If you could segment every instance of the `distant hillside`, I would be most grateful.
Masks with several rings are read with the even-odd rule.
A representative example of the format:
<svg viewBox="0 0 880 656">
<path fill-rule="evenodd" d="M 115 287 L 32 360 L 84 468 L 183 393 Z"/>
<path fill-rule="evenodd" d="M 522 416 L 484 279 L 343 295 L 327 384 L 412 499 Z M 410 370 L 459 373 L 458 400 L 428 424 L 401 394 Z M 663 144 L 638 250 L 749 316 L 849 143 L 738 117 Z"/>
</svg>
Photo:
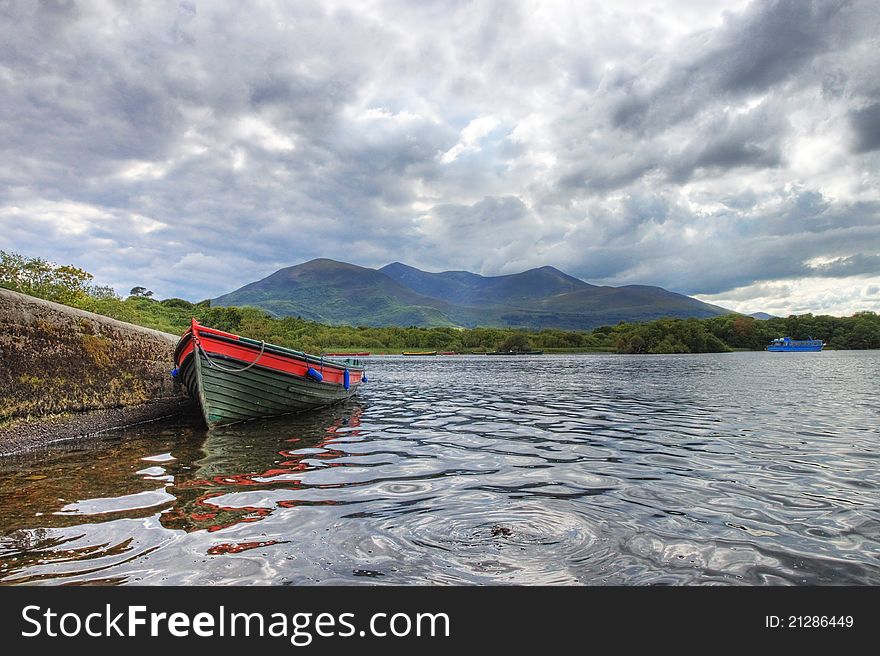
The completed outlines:
<svg viewBox="0 0 880 656">
<path fill-rule="evenodd" d="M 376 270 L 327 259 L 316 259 L 306 263 L 282 269 L 263 279 L 212 300 L 212 306 L 253 306 L 265 309 L 277 316 L 296 316 L 323 323 L 361 325 L 404 325 L 433 326 L 454 325 L 444 313 L 445 303 L 422 296 L 392 280 Z"/>
<path fill-rule="evenodd" d="M 429 273 L 401 263 L 395 262 L 379 269 L 395 281 L 425 296 L 441 299 L 451 303 L 468 306 L 495 305 L 512 305 L 543 301 L 549 297 L 595 287 L 549 266 L 509 275 L 487 277 L 464 271 L 450 271 L 439 273 Z"/>
<path fill-rule="evenodd" d="M 758 320 L 767 320 L 771 319 L 776 318 L 775 316 L 764 312 L 758 312 L 747 315 Z"/>
<path fill-rule="evenodd" d="M 617 287 L 591 285 L 549 266 L 510 275 L 487 277 L 464 271 L 430 273 L 396 262 L 379 269 L 396 281 L 423 295 L 463 306 L 461 316 L 476 312 L 492 319 L 492 325 L 537 328 L 553 327 L 571 329 L 585 329 L 620 321 L 645 321 L 665 317 L 694 317 L 703 318 L 730 313 L 726 309 L 657 287 L 633 285 Z"/>
<path fill-rule="evenodd" d="M 600 287 L 587 283 L 549 266 L 504 276 L 485 276 L 463 271 L 431 273 L 397 262 L 376 270 L 326 259 L 318 259 L 287 268 L 211 301 L 214 306 L 257 306 L 280 316 L 298 316 L 323 323 L 383 326 L 485 326 L 585 330 L 622 321 L 644 321 L 665 317 L 708 317 L 728 313 L 725 309 L 656 287 L 644 286 Z"/>
</svg>

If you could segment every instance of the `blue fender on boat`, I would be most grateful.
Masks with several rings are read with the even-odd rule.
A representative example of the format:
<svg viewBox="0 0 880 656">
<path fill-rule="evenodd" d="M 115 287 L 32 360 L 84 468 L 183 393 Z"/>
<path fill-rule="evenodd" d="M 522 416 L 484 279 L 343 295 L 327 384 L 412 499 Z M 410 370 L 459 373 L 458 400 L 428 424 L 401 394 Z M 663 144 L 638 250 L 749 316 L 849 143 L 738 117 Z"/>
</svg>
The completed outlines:
<svg viewBox="0 0 880 656">
<path fill-rule="evenodd" d="M 177 377 L 179 373 L 179 369 L 176 367 L 170 371 L 170 374 L 172 378 L 176 378 Z"/>
<path fill-rule="evenodd" d="M 306 374 L 318 382 L 322 382 L 324 376 L 320 372 L 310 366 Z"/>
<path fill-rule="evenodd" d="M 350 387 L 350 374 L 348 369 L 347 368 L 344 370 L 343 379 L 343 385 L 344 389 L 348 390 Z"/>
<path fill-rule="evenodd" d="M 362 376 L 361 382 L 364 383 L 368 382 L 367 374 L 365 372 Z"/>
</svg>

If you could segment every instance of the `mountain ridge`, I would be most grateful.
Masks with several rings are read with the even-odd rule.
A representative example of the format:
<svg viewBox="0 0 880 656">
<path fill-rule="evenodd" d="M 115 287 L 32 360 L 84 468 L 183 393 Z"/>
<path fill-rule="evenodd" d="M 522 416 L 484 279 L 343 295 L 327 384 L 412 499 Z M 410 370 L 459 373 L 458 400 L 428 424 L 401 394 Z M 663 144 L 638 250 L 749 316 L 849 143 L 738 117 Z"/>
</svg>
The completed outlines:
<svg viewBox="0 0 880 656">
<path fill-rule="evenodd" d="M 427 272 L 397 261 L 374 269 L 324 258 L 318 258 L 304 263 L 283 268 L 260 280 L 252 282 L 212 300 L 212 305 L 248 305 L 261 308 L 279 316 L 298 316 L 321 323 L 382 326 L 518 327 L 536 329 L 550 328 L 585 330 L 622 321 L 642 321 L 665 317 L 705 317 L 728 313 L 730 311 L 659 287 L 644 285 L 614 287 L 593 285 L 550 266 L 544 266 L 513 274 L 485 276 L 466 271 Z"/>
<path fill-rule="evenodd" d="M 300 316 L 307 319 L 332 324 L 350 323 L 348 316 L 361 316 L 367 325 L 399 325 L 408 321 L 415 325 L 445 325 L 449 322 L 442 315 L 445 304 L 421 296 L 375 270 L 325 258 L 318 258 L 302 264 L 283 268 L 266 277 L 212 300 L 212 305 L 251 305 L 281 316 Z"/>
<path fill-rule="evenodd" d="M 448 271 L 437 273 L 430 273 L 398 262 L 377 269 L 399 283 L 423 295 L 463 305 L 495 304 L 536 300 L 550 295 L 564 293 L 594 286 L 549 266 L 530 269 L 520 273 L 497 276 L 485 276 L 465 271 Z"/>
</svg>

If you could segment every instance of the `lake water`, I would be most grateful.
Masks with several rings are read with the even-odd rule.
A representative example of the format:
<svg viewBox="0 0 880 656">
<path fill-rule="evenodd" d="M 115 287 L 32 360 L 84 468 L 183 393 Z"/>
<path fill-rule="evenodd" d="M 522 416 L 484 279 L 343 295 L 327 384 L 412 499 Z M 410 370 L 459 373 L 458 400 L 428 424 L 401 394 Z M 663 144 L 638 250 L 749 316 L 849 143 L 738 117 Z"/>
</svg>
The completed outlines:
<svg viewBox="0 0 880 656">
<path fill-rule="evenodd" d="M 880 584 L 880 410 L 878 406 L 880 351 L 788 354 L 744 353 L 671 356 L 576 355 L 522 358 L 466 356 L 368 359 L 369 380 L 355 400 L 314 413 L 205 431 L 188 424 L 155 424 L 0 459 L 0 581 L 5 583 L 266 584 Z"/>
</svg>

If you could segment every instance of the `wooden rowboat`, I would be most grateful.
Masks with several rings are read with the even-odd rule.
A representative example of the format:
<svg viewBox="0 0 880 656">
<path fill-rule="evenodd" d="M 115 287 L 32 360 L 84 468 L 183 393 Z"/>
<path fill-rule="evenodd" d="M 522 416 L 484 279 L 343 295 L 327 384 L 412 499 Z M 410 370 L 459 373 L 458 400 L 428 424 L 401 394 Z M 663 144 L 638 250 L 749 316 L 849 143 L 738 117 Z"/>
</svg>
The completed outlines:
<svg viewBox="0 0 880 656">
<path fill-rule="evenodd" d="M 402 356 L 436 356 L 438 351 L 419 351 L 417 352 L 402 352 Z"/>
<path fill-rule="evenodd" d="M 210 427 L 256 418 L 287 414 L 327 405 L 350 398 L 367 379 L 362 364 L 356 360 L 340 361 L 312 355 L 202 326 L 193 318 L 190 328 L 180 338 L 174 353 L 176 372 L 192 398 L 198 400 L 206 425 Z"/>
</svg>

